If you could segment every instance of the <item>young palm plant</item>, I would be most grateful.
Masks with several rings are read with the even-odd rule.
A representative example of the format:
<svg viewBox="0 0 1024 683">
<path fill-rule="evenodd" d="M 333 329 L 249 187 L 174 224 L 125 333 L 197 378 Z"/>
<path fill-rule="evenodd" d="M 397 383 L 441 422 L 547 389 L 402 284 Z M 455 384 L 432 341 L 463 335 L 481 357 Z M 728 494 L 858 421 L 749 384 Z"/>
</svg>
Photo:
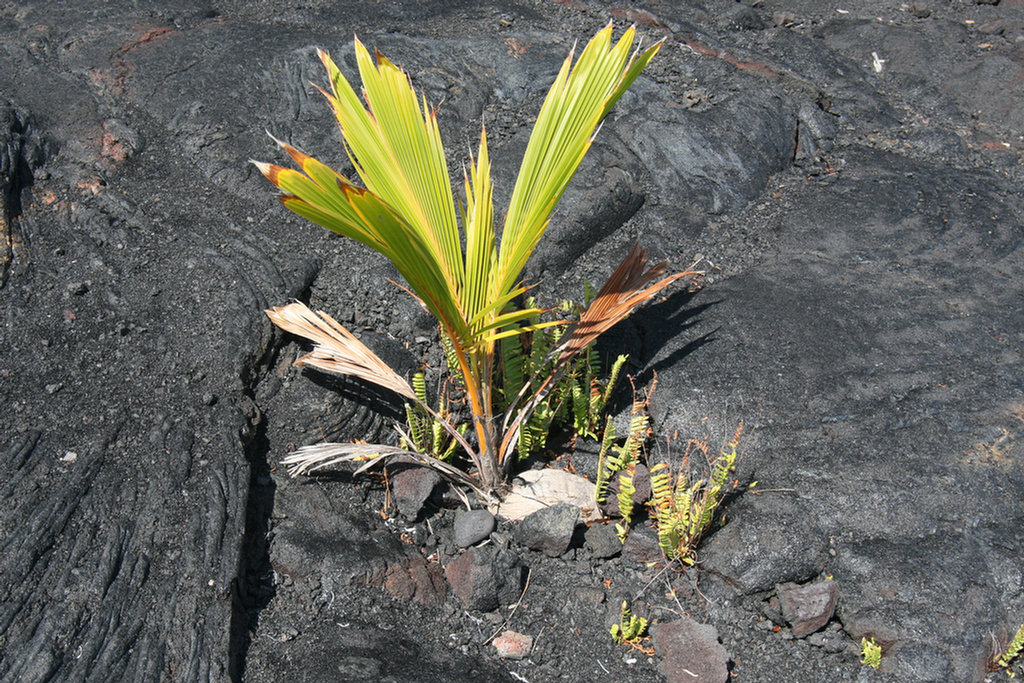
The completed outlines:
<svg viewBox="0 0 1024 683">
<path fill-rule="evenodd" d="M 629 29 L 613 44 L 611 24 L 592 37 L 573 66 L 573 53 L 564 61 L 537 117 L 499 235 L 495 225 L 486 130 L 481 133 L 478 153 L 464 174 L 465 201 L 456 208 L 434 109 L 414 90 L 406 73 L 377 52 L 375 57 L 356 39 L 355 52 L 362 85 L 363 101 L 327 54 L 318 52 L 329 76 L 330 92 L 321 89 L 335 113 L 350 158 L 363 187 L 289 145 L 279 142 L 301 171 L 254 161 L 259 169 L 280 191 L 284 206 L 319 225 L 363 243 L 390 259 L 420 302 L 436 317 L 457 364 L 473 421 L 474 439 L 466 438 L 445 420 L 445 428 L 466 452 L 476 472 L 472 477 L 449 465 L 403 449 L 355 444 L 323 444 L 302 449 L 287 459 L 295 472 L 306 472 L 344 460 L 365 460 L 401 452 L 428 461 L 489 499 L 508 476 L 519 427 L 570 360 L 602 333 L 673 281 L 699 275 L 692 270 L 667 275 L 664 262 L 647 269 L 646 252 L 636 247 L 615 271 L 554 354 L 554 368 L 534 396 L 521 396 L 502 417 L 494 415 L 496 349 L 501 339 L 538 327 L 528 323 L 544 311 L 535 307 L 517 308 L 514 303 L 526 289 L 520 280 L 523 268 L 545 231 L 554 208 L 590 146 L 600 122 L 661 47 L 633 50 L 634 28 Z M 277 326 L 315 341 L 315 350 L 297 362 L 329 371 L 352 375 L 390 389 L 442 419 L 419 399 L 409 384 L 329 316 L 296 303 L 267 312 Z"/>
</svg>

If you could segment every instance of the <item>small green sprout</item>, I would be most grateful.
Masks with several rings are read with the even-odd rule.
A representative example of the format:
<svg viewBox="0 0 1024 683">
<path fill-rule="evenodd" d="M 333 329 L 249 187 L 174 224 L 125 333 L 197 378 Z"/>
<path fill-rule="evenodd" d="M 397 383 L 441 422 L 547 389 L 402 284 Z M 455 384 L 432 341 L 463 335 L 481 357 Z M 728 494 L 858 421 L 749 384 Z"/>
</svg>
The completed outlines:
<svg viewBox="0 0 1024 683">
<path fill-rule="evenodd" d="M 623 600 L 621 607 L 620 618 L 620 623 L 611 625 L 610 633 L 613 639 L 619 644 L 636 645 L 644 637 L 647 630 L 648 623 L 647 619 L 632 614 L 627 601 Z"/>
<path fill-rule="evenodd" d="M 861 649 L 862 663 L 877 670 L 881 663 L 882 654 L 880 645 L 876 643 L 873 636 L 870 641 L 865 637 L 862 637 L 861 644 Z"/>
</svg>

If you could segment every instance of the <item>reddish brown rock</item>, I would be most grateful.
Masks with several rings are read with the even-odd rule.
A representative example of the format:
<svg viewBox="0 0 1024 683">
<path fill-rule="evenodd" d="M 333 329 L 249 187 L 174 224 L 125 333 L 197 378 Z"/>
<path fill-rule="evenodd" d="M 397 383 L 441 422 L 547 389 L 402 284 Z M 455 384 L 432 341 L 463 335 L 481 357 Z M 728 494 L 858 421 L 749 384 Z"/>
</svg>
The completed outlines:
<svg viewBox="0 0 1024 683">
<path fill-rule="evenodd" d="M 427 467 L 400 462 L 388 468 L 389 480 L 396 505 L 400 513 L 408 519 L 413 520 L 419 517 L 421 510 L 434 491 L 436 486 L 441 482 L 441 477 L 436 471 Z"/>
<path fill-rule="evenodd" d="M 469 549 L 450 563 L 445 569 L 445 575 L 453 591 L 466 609 L 485 611 L 492 611 L 502 604 L 509 604 L 518 598 L 521 572 L 521 566 L 518 556 L 508 551 L 497 550 L 491 547 Z"/>
<path fill-rule="evenodd" d="M 495 648 L 499 657 L 505 659 L 522 659 L 528 655 L 533 645 L 533 638 L 510 630 L 506 630 L 491 643 Z"/>
<path fill-rule="evenodd" d="M 839 595 L 838 586 L 832 581 L 822 581 L 801 586 L 793 583 L 780 584 L 777 589 L 778 596 L 783 616 L 790 625 L 794 637 L 801 638 L 817 631 L 826 625 L 833 615 Z"/>
<path fill-rule="evenodd" d="M 700 624 L 686 616 L 673 622 L 655 624 L 650 627 L 656 653 L 662 658 L 659 664 L 660 670 L 669 683 L 725 683 L 729 677 L 728 668 L 729 655 L 719 641 L 716 629 L 709 624 Z"/>
<path fill-rule="evenodd" d="M 401 600 L 410 600 L 425 606 L 437 606 L 444 602 L 447 592 L 447 588 L 442 570 L 439 565 L 428 562 L 421 557 L 413 557 L 398 564 L 391 565 L 385 573 L 384 588 L 394 597 Z"/>
</svg>

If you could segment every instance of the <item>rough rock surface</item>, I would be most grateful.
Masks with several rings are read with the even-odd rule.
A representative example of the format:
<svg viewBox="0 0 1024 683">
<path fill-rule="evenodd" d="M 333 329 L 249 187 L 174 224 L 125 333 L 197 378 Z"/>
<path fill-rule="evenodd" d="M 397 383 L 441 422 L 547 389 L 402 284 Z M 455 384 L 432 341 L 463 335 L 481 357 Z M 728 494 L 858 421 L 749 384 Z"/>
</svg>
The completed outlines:
<svg viewBox="0 0 1024 683">
<path fill-rule="evenodd" d="M 420 516 L 426 503 L 431 497 L 442 480 L 438 472 L 429 468 L 417 465 L 407 465 L 403 463 L 388 467 L 389 473 L 389 482 L 396 507 L 401 515 L 410 520 L 415 520 Z"/>
<path fill-rule="evenodd" d="M 612 524 L 600 524 L 588 527 L 584 534 L 585 544 L 595 558 L 606 559 L 621 553 L 623 547 Z"/>
<path fill-rule="evenodd" d="M 872 636 L 886 648 L 878 680 L 982 682 L 994 642 L 1005 642 L 1024 618 L 1024 467 L 1024 307 L 1023 107 L 1024 8 L 1021 3 L 678 0 L 454 3 L 218 2 L 27 2 L 0 4 L 0 480 L 0 681 L 495 681 L 514 674 L 529 681 L 662 680 L 655 664 L 615 646 L 602 628 L 601 594 L 629 594 L 661 616 L 682 608 L 718 630 L 739 681 L 859 680 L 858 639 Z M 352 33 L 403 65 L 434 105 L 455 171 L 486 122 L 499 205 L 507 199 L 538 103 L 569 47 L 612 20 L 667 44 L 605 123 L 528 270 L 544 304 L 582 295 L 584 281 L 599 284 L 635 240 L 680 268 L 702 253 L 711 275 L 699 294 L 669 293 L 606 336 L 601 353 L 629 353 L 638 385 L 659 377 L 652 403 L 655 460 L 679 456 L 671 435 L 723 442 L 745 421 L 737 478 L 762 490 L 730 501 L 725 525 L 707 540 L 685 580 L 658 579 L 631 558 L 595 559 L 584 548 L 555 559 L 523 550 L 530 585 L 508 628 L 540 636 L 524 660 L 499 662 L 486 641 L 510 612 L 467 613 L 452 594 L 437 608 L 394 599 L 378 585 L 390 565 L 454 558 L 449 509 L 416 523 L 388 520 L 381 483 L 340 473 L 292 481 L 278 464 L 292 448 L 325 439 L 388 440 L 402 406 L 365 385 L 292 369 L 300 345 L 273 330 L 261 310 L 297 297 L 330 312 L 402 373 L 443 362 L 430 343 L 434 327 L 381 259 L 287 213 L 247 159 L 281 160 L 265 129 L 351 173 L 327 108 L 309 83 L 324 81 L 313 48 L 325 47 L 353 74 Z M 774 632 L 761 607 L 776 583 L 815 581 L 828 574 L 841 588 L 834 627 L 797 641 Z M 514 537 L 505 523 L 491 541 Z"/>
<path fill-rule="evenodd" d="M 494 647 L 498 656 L 503 659 L 522 659 L 528 655 L 534 639 L 530 636 L 507 630 L 492 641 Z"/>
<path fill-rule="evenodd" d="M 650 629 L 656 653 L 662 658 L 659 665 L 668 683 L 682 683 L 687 680 L 696 683 L 725 683 L 729 677 L 728 665 L 730 656 L 719 641 L 716 629 L 708 624 L 701 624 L 686 616 L 676 620 L 653 625 Z"/>
<path fill-rule="evenodd" d="M 551 557 L 557 557 L 567 550 L 572 540 L 575 528 L 580 519 L 580 508 L 568 503 L 560 503 L 533 512 L 521 521 L 516 530 L 519 541 L 529 549 L 540 551 Z"/>
<path fill-rule="evenodd" d="M 506 550 L 496 550 L 492 547 L 470 548 L 449 563 L 445 569 L 445 575 L 452 590 L 466 609 L 489 612 L 503 605 L 510 605 L 519 597 L 520 581 L 522 571 L 519 559 L 515 554 Z"/>
<path fill-rule="evenodd" d="M 430 563 L 418 556 L 414 556 L 403 562 L 389 567 L 385 575 L 384 588 L 396 599 L 406 601 L 411 600 L 428 607 L 438 606 L 444 602 L 447 592 L 447 587 L 444 574 L 439 565 Z"/>
</svg>

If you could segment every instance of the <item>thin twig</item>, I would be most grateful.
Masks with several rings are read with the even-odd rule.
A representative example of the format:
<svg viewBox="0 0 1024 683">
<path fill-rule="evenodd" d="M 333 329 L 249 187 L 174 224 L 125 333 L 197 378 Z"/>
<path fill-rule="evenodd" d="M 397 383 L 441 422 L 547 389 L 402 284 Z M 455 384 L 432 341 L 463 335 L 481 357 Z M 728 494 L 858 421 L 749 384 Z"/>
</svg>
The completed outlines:
<svg viewBox="0 0 1024 683">
<path fill-rule="evenodd" d="M 532 573 L 532 569 L 528 569 L 528 573 L 524 587 L 520 597 L 514 605 L 512 610 L 504 622 L 488 639 L 484 641 L 483 645 L 487 645 L 489 643 L 508 625 L 521 603 L 529 586 Z"/>
<path fill-rule="evenodd" d="M 667 557 L 664 567 L 636 594 L 634 599 L 638 598 L 659 578 L 666 573 L 671 566 L 671 562 L 667 561 Z"/>
</svg>

